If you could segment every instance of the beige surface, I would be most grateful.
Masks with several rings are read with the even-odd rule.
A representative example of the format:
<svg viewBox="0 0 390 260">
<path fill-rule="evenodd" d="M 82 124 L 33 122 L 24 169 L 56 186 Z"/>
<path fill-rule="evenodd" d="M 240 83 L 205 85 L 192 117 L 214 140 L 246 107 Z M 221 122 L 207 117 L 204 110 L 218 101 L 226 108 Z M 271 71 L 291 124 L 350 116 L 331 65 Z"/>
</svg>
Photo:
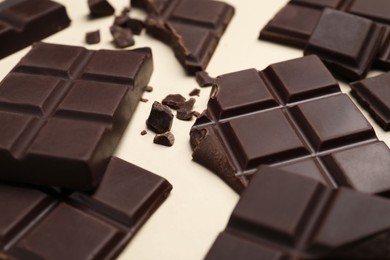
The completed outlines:
<svg viewBox="0 0 390 260">
<path fill-rule="evenodd" d="M 136 112 L 116 153 L 117 156 L 167 178 L 172 184 L 174 189 L 166 201 L 149 220 L 130 243 L 119 259 L 178 259 L 182 260 L 203 258 L 219 232 L 224 229 L 231 211 L 238 199 L 237 195 L 221 181 L 210 172 L 192 161 L 188 134 L 193 122 L 174 121 L 172 130 L 176 137 L 176 144 L 170 148 L 155 145 L 152 141 L 154 135 L 150 132 L 145 136 L 141 136 L 140 132 L 145 129 L 145 121 L 149 113 L 153 100 L 161 101 L 167 94 L 179 93 L 187 97 L 189 92 L 197 86 L 193 77 L 186 76 L 183 70 L 174 57 L 170 48 L 143 33 L 141 36 L 135 36 L 136 47 L 151 46 L 153 51 L 155 69 L 150 84 L 155 90 L 151 93 L 145 93 L 144 97 L 150 100 L 146 103 L 140 103 Z M 257 37 L 260 29 L 287 1 L 283 0 L 224 0 L 236 7 L 236 13 L 207 69 L 212 76 L 254 67 L 260 70 L 273 63 L 302 56 L 302 51 L 271 43 L 258 41 Z M 84 32 L 101 29 L 102 39 L 100 44 L 87 46 L 92 49 L 106 48 L 113 49 L 108 28 L 114 20 L 110 17 L 91 21 L 87 19 L 87 0 L 57 0 L 67 6 L 67 10 L 72 22 L 69 28 L 45 40 L 46 42 L 79 45 L 84 45 Z M 30 48 L 28 48 L 0 61 L 0 79 L 4 76 Z M 200 98 L 198 98 L 195 109 L 201 111 L 205 108 L 209 90 L 202 88 Z M 367 117 L 374 126 L 380 139 L 390 144 L 390 133 L 383 133 L 365 112 Z M 110 0 L 118 12 L 130 2 L 127 0 Z M 135 9 L 130 15 L 141 18 L 145 15 L 141 12 Z M 347 87 L 343 85 L 343 90 L 348 91 Z"/>
</svg>

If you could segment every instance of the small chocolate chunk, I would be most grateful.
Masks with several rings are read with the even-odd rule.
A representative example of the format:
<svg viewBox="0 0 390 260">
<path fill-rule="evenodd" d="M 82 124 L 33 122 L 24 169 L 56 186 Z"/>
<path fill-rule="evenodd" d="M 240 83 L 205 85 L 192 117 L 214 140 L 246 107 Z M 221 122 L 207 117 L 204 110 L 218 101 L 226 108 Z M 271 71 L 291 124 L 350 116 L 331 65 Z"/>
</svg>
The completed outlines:
<svg viewBox="0 0 390 260">
<path fill-rule="evenodd" d="M 141 130 L 141 135 L 146 135 L 147 133 L 146 129 L 145 131 L 144 129 L 142 132 Z"/>
<path fill-rule="evenodd" d="M 141 98 L 140 101 L 145 103 L 149 101 L 149 100 L 145 98 Z"/>
<path fill-rule="evenodd" d="M 88 6 L 90 11 L 90 15 L 93 17 L 100 17 L 109 16 L 113 14 L 114 14 L 115 10 L 110 3 L 106 0 L 88 0 Z"/>
<path fill-rule="evenodd" d="M 153 87 L 151 86 L 146 86 L 144 90 L 147 92 L 152 92 L 153 91 Z"/>
<path fill-rule="evenodd" d="M 200 89 L 196 88 L 192 90 L 189 94 L 189 96 L 199 96 L 200 92 Z"/>
<path fill-rule="evenodd" d="M 177 119 L 182 120 L 191 120 L 193 116 L 193 112 L 192 110 L 194 105 L 196 101 L 194 98 L 191 98 L 187 101 L 186 101 L 182 107 L 183 108 L 178 109 L 176 116 Z"/>
<path fill-rule="evenodd" d="M 162 104 L 163 104 L 170 107 L 171 108 L 176 110 L 182 108 L 185 102 L 186 102 L 186 98 L 179 94 L 171 94 L 167 96 L 162 100 Z"/>
<path fill-rule="evenodd" d="M 114 43 L 117 48 L 124 48 L 132 46 L 135 44 L 132 31 L 128 29 L 125 29 L 121 27 L 114 25 L 110 27 L 110 31 L 113 37 Z"/>
<path fill-rule="evenodd" d="M 95 44 L 100 42 L 100 30 L 96 30 L 96 31 L 87 32 L 86 35 L 86 43 L 89 44 Z"/>
<path fill-rule="evenodd" d="M 199 86 L 202 87 L 207 87 L 215 85 L 215 78 L 210 77 L 208 73 L 204 71 L 200 71 L 196 73 L 196 80 Z"/>
<path fill-rule="evenodd" d="M 159 134 L 169 131 L 171 128 L 173 120 L 173 115 L 170 109 L 166 106 L 156 101 L 152 104 L 152 108 L 149 116 L 146 122 L 147 125 L 150 129 Z"/>
<path fill-rule="evenodd" d="M 175 139 L 174 135 L 170 132 L 169 131 L 161 134 L 158 134 L 155 136 L 153 141 L 154 143 L 166 146 L 172 146 L 174 143 Z"/>
</svg>

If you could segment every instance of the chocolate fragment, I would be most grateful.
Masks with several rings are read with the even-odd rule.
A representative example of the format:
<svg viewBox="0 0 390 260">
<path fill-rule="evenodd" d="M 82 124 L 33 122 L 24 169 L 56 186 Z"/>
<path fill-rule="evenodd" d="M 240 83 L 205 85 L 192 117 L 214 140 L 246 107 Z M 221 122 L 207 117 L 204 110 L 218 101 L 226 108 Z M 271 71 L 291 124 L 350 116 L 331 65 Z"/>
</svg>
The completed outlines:
<svg viewBox="0 0 390 260">
<path fill-rule="evenodd" d="M 77 190 L 89 190 L 96 187 L 101 179 L 109 159 L 120 139 L 139 101 L 145 87 L 148 83 L 153 69 L 152 54 L 150 48 L 145 48 L 122 52 L 106 50 L 91 51 L 81 47 L 41 43 L 36 43 L 4 79 L 0 84 L 0 163 L 7 171 L 0 171 L 0 180 L 64 187 Z"/>
<path fill-rule="evenodd" d="M 147 133 L 146 129 L 145 131 L 144 129 L 142 132 L 141 130 L 141 135 L 146 135 Z"/>
<path fill-rule="evenodd" d="M 162 104 L 163 104 L 171 108 L 176 110 L 181 108 L 183 107 L 185 102 L 186 102 L 186 98 L 179 94 L 171 94 L 167 96 L 162 100 Z"/>
<path fill-rule="evenodd" d="M 263 166 L 253 178 L 249 186 L 242 195 L 231 216 L 226 228 L 218 237 L 205 259 L 306 259 L 388 259 L 390 251 L 387 246 L 390 241 L 390 204 L 388 200 L 355 191 L 348 188 L 333 189 L 325 186 L 316 180 L 276 169 Z"/>
<path fill-rule="evenodd" d="M 176 118 L 180 120 L 191 120 L 193 116 L 193 112 L 192 110 L 194 105 L 196 101 L 194 98 L 190 98 L 189 100 L 185 102 L 181 108 L 177 110 Z"/>
<path fill-rule="evenodd" d="M 144 0 L 131 0 L 131 6 L 144 9 L 149 13 L 145 23 L 146 31 L 154 37 L 171 46 L 178 60 L 189 74 L 194 74 L 197 72 L 205 69 L 234 13 L 234 8 L 224 2 L 205 0 L 190 1 L 184 0 L 162 1 Z"/>
<path fill-rule="evenodd" d="M 92 193 L 71 192 L 47 187 L 16 186 L 0 184 L 0 206 L 4 209 L 0 222 L 0 248 L 16 259 L 115 259 L 143 224 L 153 213 L 167 197 L 172 187 L 165 179 L 143 169 L 117 158 L 111 158 L 100 186 Z"/>
<path fill-rule="evenodd" d="M 153 141 L 154 143 L 166 146 L 172 146 L 174 143 L 175 139 L 174 135 L 170 132 L 169 131 L 161 134 L 158 134 L 155 136 Z"/>
<path fill-rule="evenodd" d="M 123 10 L 121 14 L 120 15 L 115 17 L 114 21 L 114 25 L 127 29 L 131 30 L 134 35 L 140 35 L 145 26 L 143 21 L 136 19 L 130 18 L 128 14 L 129 13 L 127 10 Z"/>
<path fill-rule="evenodd" d="M 149 101 L 149 100 L 145 98 L 141 98 L 140 101 L 145 103 Z"/>
<path fill-rule="evenodd" d="M 89 44 L 95 44 L 100 42 L 100 30 L 96 30 L 96 31 L 87 32 L 86 35 L 86 43 Z"/>
<path fill-rule="evenodd" d="M 199 96 L 200 94 L 200 89 L 196 88 L 192 90 L 189 94 L 189 96 Z"/>
<path fill-rule="evenodd" d="M 30 45 L 34 42 L 39 41 L 69 26 L 70 24 L 70 20 L 67 14 L 64 6 L 56 2 L 47 0 L 37 0 L 33 1 L 27 0 L 7 0 L 0 2 L 0 26 L 1 30 L 0 35 L 1 48 L 0 49 L 0 59 L 9 55 Z"/>
<path fill-rule="evenodd" d="M 355 82 L 350 85 L 352 89 L 351 93 L 358 101 L 371 115 L 382 128 L 386 131 L 390 131 L 390 73 L 384 73 L 384 74 L 371 78 Z"/>
<path fill-rule="evenodd" d="M 289 167 L 293 169 L 310 167 L 314 179 L 318 179 L 332 187 L 346 186 L 361 191 L 375 194 L 386 195 L 390 190 L 390 181 L 387 176 L 390 171 L 390 150 L 383 142 L 379 142 L 372 127 L 347 95 L 342 94 L 337 82 L 316 55 L 301 58 L 274 64 L 261 71 L 252 69 L 226 74 L 216 78 L 216 92 L 209 100 L 207 108 L 195 122 L 190 134 L 194 160 L 213 171 L 238 192 L 242 191 L 259 165 L 266 164 L 275 167 Z M 340 156 L 342 159 L 327 159 Z M 358 165 L 365 170 L 358 170 Z M 350 153 L 354 156 L 344 155 Z M 312 162 L 308 163 L 309 158 Z"/>
<path fill-rule="evenodd" d="M 124 48 L 129 47 L 134 45 L 135 43 L 133 36 L 132 31 L 128 29 L 125 29 L 121 27 L 114 25 L 110 27 L 110 31 L 113 37 L 113 39 L 114 43 L 117 48 Z"/>
<path fill-rule="evenodd" d="M 208 73 L 204 71 L 200 71 L 196 73 L 196 80 L 199 86 L 202 87 L 206 87 L 213 86 L 215 83 L 215 78 L 210 77 Z"/>
<path fill-rule="evenodd" d="M 326 8 L 323 12 L 321 17 L 310 37 L 304 51 L 305 55 L 310 54 L 317 54 L 326 64 L 329 69 L 334 73 L 348 80 L 357 80 L 365 77 L 379 51 L 380 46 L 383 36 L 383 28 L 377 25 L 373 22 L 365 18 Z"/>
<path fill-rule="evenodd" d="M 146 92 L 152 92 L 153 91 L 153 87 L 151 86 L 146 86 L 145 89 Z"/>
<path fill-rule="evenodd" d="M 171 128 L 173 121 L 173 115 L 170 109 L 166 106 L 156 101 L 152 104 L 152 108 L 149 116 L 146 122 L 147 126 L 153 131 L 159 134 L 166 132 L 168 132 Z"/>
<path fill-rule="evenodd" d="M 115 12 L 115 10 L 110 3 L 106 0 L 88 0 L 88 5 L 90 12 L 90 16 L 93 17 L 101 17 L 113 15 Z"/>
</svg>

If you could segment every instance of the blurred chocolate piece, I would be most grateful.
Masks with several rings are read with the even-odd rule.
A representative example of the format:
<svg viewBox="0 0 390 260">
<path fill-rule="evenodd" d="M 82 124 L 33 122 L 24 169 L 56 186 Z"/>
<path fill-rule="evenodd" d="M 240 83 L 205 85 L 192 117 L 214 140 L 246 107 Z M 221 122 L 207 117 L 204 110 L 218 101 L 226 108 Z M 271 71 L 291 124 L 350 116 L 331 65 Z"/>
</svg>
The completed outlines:
<svg viewBox="0 0 390 260">
<path fill-rule="evenodd" d="M 146 92 L 152 92 L 153 91 L 153 87 L 151 86 L 146 86 L 145 89 Z"/>
<path fill-rule="evenodd" d="M 200 71 L 196 73 L 196 80 L 199 86 L 202 87 L 206 87 L 213 86 L 215 82 L 215 79 L 211 77 L 210 77 L 208 73 L 204 71 Z"/>
<path fill-rule="evenodd" d="M 6 170 L 0 172 L 0 179 L 15 182 L 55 186 L 78 190 L 89 190 L 97 187 L 104 173 L 106 166 L 133 114 L 145 87 L 148 83 L 153 70 L 152 55 L 150 48 L 144 48 L 121 52 L 108 50 L 91 51 L 81 47 L 41 43 L 36 43 L 4 79 L 0 84 L 0 163 Z"/>
<path fill-rule="evenodd" d="M 200 94 L 200 89 L 196 88 L 192 90 L 189 94 L 189 96 L 199 96 Z"/>
<path fill-rule="evenodd" d="M 176 118 L 180 120 L 184 120 L 186 121 L 191 120 L 193 116 L 193 112 L 192 110 L 194 105 L 196 101 L 194 98 L 190 98 L 189 100 L 184 103 L 182 107 L 177 110 Z"/>
<path fill-rule="evenodd" d="M 128 29 L 125 29 L 121 27 L 114 25 L 110 27 L 110 31 L 113 37 L 113 39 L 114 43 L 117 48 L 124 48 L 132 46 L 135 44 L 132 31 Z"/>
<path fill-rule="evenodd" d="M 3 210 L 0 222 L 0 247 L 14 259 L 115 259 L 126 246 L 140 228 L 167 197 L 172 187 L 169 182 L 163 178 L 113 156 L 110 160 L 103 179 L 100 185 L 94 192 L 88 193 L 74 192 L 45 187 L 15 186 L 0 183 L 0 205 Z"/>
<path fill-rule="evenodd" d="M 354 191 L 348 188 L 332 189 L 312 179 L 276 169 L 263 166 L 252 180 L 249 186 L 242 195 L 233 212 L 226 228 L 219 236 L 205 258 L 206 260 L 229 259 L 388 259 L 390 251 L 388 247 L 390 240 L 390 202 L 386 199 Z"/>
<path fill-rule="evenodd" d="M 355 82 L 350 85 L 352 89 L 351 93 L 358 101 L 371 115 L 382 128 L 386 131 L 390 131 L 390 73 L 385 73 L 378 76 L 363 80 Z"/>
<path fill-rule="evenodd" d="M 171 108 L 176 110 L 182 108 L 185 102 L 186 102 L 186 98 L 179 94 L 169 94 L 169 95 L 165 97 L 162 101 L 162 105 L 163 104 Z"/>
<path fill-rule="evenodd" d="M 174 143 L 175 139 L 174 135 L 170 132 L 169 131 L 161 134 L 158 134 L 155 136 L 153 141 L 154 143 L 166 146 L 172 146 Z"/>
<path fill-rule="evenodd" d="M 156 38 L 171 46 L 178 60 L 189 74 L 194 74 L 198 71 L 204 70 L 209 62 L 222 36 L 234 13 L 234 8 L 224 2 L 205 0 L 180 0 L 164 1 L 142 0 L 131 0 L 131 6 L 145 9 L 149 13 L 145 23 L 146 31 Z"/>
<path fill-rule="evenodd" d="M 144 28 L 144 22 L 140 20 L 131 18 L 129 17 L 128 12 L 121 11 L 123 12 L 118 16 L 116 16 L 114 21 L 114 25 L 127 29 L 130 29 L 134 35 L 140 35 L 141 32 Z"/>
<path fill-rule="evenodd" d="M 57 32 L 62 30 L 70 25 L 70 20 L 67 14 L 64 6 L 56 2 L 48 0 L 37 0 L 33 1 L 29 0 L 6 0 L 0 2 L 0 40 L 1 44 L 0 53 L 0 59 L 9 55 L 30 45 L 34 42 L 39 41 Z"/>
<path fill-rule="evenodd" d="M 152 104 L 152 108 L 149 116 L 146 122 L 147 126 L 156 133 L 160 134 L 166 132 L 168 132 L 171 128 L 173 121 L 173 115 L 170 109 L 166 106 L 156 101 Z"/>
<path fill-rule="evenodd" d="M 86 43 L 89 44 L 95 44 L 100 42 L 100 30 L 96 30 L 96 31 L 87 32 L 86 35 Z"/>
<path fill-rule="evenodd" d="M 323 12 L 321 17 L 310 37 L 304 51 L 305 55 L 310 54 L 316 54 L 321 58 L 332 72 L 349 81 L 361 79 L 366 76 L 374 61 L 380 49 L 380 45 L 383 38 L 383 28 L 370 20 L 358 16 L 327 8 Z"/>
<path fill-rule="evenodd" d="M 115 12 L 115 10 L 110 3 L 106 0 L 88 0 L 88 5 L 90 12 L 90 16 L 93 17 L 101 17 L 113 15 Z"/>
<path fill-rule="evenodd" d="M 301 58 L 278 63 L 268 66 L 263 72 L 252 69 L 221 75 L 215 79 L 215 87 L 206 109 L 196 121 L 190 133 L 194 160 L 213 171 L 239 193 L 244 189 L 258 166 L 264 163 L 273 167 L 286 167 L 285 170 L 297 171 L 309 166 L 312 177 L 332 187 L 347 186 L 359 191 L 387 196 L 390 191 L 390 180 L 388 176 L 390 169 L 390 150 L 383 142 L 379 142 L 372 127 L 348 96 L 341 93 L 337 82 L 317 56 L 306 56 Z"/>
<path fill-rule="evenodd" d="M 146 130 L 142 130 L 141 133 L 141 135 L 146 135 L 147 133 L 147 131 Z"/>
</svg>

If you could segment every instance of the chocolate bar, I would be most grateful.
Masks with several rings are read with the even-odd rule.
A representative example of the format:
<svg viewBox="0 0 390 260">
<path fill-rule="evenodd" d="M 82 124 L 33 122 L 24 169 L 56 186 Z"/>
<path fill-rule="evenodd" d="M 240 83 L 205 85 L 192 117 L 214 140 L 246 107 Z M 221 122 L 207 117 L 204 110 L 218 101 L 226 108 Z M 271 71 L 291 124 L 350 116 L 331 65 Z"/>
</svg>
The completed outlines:
<svg viewBox="0 0 390 260">
<path fill-rule="evenodd" d="M 352 87 L 351 93 L 358 101 L 372 116 L 381 127 L 386 131 L 390 131 L 390 88 L 389 84 L 390 80 L 390 73 L 384 73 L 384 74 L 371 78 L 355 82 L 349 85 Z"/>
<path fill-rule="evenodd" d="M 16 259 L 114 259 L 122 250 L 142 225 L 153 213 L 167 197 L 172 187 L 169 182 L 163 178 L 113 156 L 110 161 L 100 186 L 92 193 L 73 192 L 45 187 L 21 186 L 8 185 L 4 183 L 0 183 L 0 204 L 3 211 L 0 220 L 0 248 Z"/>
<path fill-rule="evenodd" d="M 70 25 L 70 20 L 67 14 L 64 6 L 56 2 L 47 0 L 7 0 L 5 1 L 1 1 L 0 6 L 0 59 L 5 57 L 15 52 L 32 44 L 33 42 L 38 41 L 55 33 L 62 30 Z"/>
<path fill-rule="evenodd" d="M 390 190 L 390 182 L 388 176 L 390 169 L 390 151 L 386 144 L 378 140 L 372 127 L 347 95 L 341 93 L 337 82 L 317 56 L 311 55 L 301 58 L 274 64 L 261 71 L 250 69 L 218 76 L 214 81 L 215 86 L 206 109 L 196 121 L 190 132 L 194 160 L 208 168 L 218 175 L 236 191 L 241 192 L 247 185 L 253 173 L 259 165 L 266 164 L 275 167 L 284 167 L 293 172 L 308 167 L 313 177 L 332 187 L 346 186 L 363 192 L 386 195 Z"/>
<path fill-rule="evenodd" d="M 78 190 L 90 190 L 97 186 L 105 170 L 106 165 L 130 119 L 151 76 L 153 68 L 151 49 L 145 48 L 122 52 L 106 50 L 90 51 L 82 47 L 37 43 L 19 62 L 0 84 L 0 163 L 4 169 L 0 173 L 0 179 L 17 182 L 41 185 L 51 185 Z"/>
<path fill-rule="evenodd" d="M 222 36 L 234 13 L 234 8 L 227 4 L 219 1 L 199 0 L 185 0 L 163 1 L 139 0 L 132 0 L 130 5 L 147 10 L 148 16 L 145 25 L 147 33 L 171 46 L 178 60 L 189 74 L 195 74 L 196 71 L 204 70 L 209 62 Z"/>
<path fill-rule="evenodd" d="M 390 69 L 390 15 L 388 11 L 390 7 L 389 1 L 383 0 L 375 0 L 371 1 L 361 0 L 336 0 L 332 1 L 310 0 L 292 0 L 275 15 L 261 31 L 259 37 L 261 39 L 271 41 L 302 48 L 306 45 L 316 26 L 321 17 L 323 8 L 330 8 L 335 9 L 370 19 L 376 22 L 379 26 L 383 27 L 384 34 L 379 54 L 377 56 L 374 65 L 378 68 L 386 70 Z M 342 30 L 342 26 L 336 26 L 334 29 Z M 344 35 L 348 35 L 350 31 L 346 30 Z"/>
<path fill-rule="evenodd" d="M 300 176 L 278 169 L 262 166 L 252 180 L 249 186 L 242 195 L 233 212 L 226 228 L 218 237 L 205 258 L 206 260 L 227 259 L 352 259 L 387 259 L 389 255 L 390 213 L 390 202 L 386 199 L 357 192 L 348 188 L 332 189 L 310 178 Z"/>
</svg>

